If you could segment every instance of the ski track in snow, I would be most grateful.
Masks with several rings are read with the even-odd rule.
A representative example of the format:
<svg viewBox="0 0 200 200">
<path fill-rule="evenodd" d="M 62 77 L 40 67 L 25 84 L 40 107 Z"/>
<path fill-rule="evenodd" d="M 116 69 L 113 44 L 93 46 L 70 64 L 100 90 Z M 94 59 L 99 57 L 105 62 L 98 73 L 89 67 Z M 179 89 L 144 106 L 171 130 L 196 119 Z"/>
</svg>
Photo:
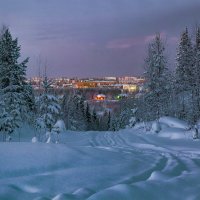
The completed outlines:
<svg viewBox="0 0 200 200">
<path fill-rule="evenodd" d="M 35 144 L 23 143 L 18 143 L 2 144 L 0 147 L 2 154 L 0 160 L 0 199 L 49 199 L 58 200 L 62 199 L 99 200 L 160 199 L 192 199 L 196 200 L 200 199 L 200 160 L 199 141 L 195 142 L 191 140 L 179 140 L 170 142 L 170 139 L 161 139 L 154 135 L 141 134 L 135 131 L 128 130 L 124 130 L 119 132 L 108 132 L 66 133 L 62 135 L 61 140 L 64 144 L 45 144 L 39 143 Z"/>
</svg>

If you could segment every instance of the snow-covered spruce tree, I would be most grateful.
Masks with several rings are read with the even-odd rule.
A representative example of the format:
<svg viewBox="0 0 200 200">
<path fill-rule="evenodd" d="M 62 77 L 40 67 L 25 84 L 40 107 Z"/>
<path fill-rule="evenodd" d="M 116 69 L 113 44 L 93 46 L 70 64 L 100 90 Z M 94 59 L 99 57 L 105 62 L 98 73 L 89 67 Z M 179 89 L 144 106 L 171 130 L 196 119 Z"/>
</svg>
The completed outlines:
<svg viewBox="0 0 200 200">
<path fill-rule="evenodd" d="M 8 113 L 6 109 L 4 100 L 2 99 L 0 102 L 0 131 L 1 131 L 3 135 L 2 136 L 2 140 L 5 141 L 6 141 L 6 136 L 11 134 L 13 131 L 14 128 L 15 130 L 15 125 L 13 121 L 13 117 Z"/>
<path fill-rule="evenodd" d="M 119 131 L 120 129 L 119 116 L 118 115 L 113 113 L 110 120 L 110 129 L 108 130 L 113 131 Z"/>
<path fill-rule="evenodd" d="M 127 97 L 129 98 L 122 99 L 121 102 L 120 117 L 119 115 L 120 128 L 124 128 L 128 126 L 130 124 L 129 120 L 133 117 L 135 117 L 135 113 L 133 113 L 133 110 L 136 109 L 136 102 L 135 98 L 133 98 Z"/>
<path fill-rule="evenodd" d="M 68 129 L 73 130 L 77 130 L 82 131 L 86 130 L 85 115 L 84 100 L 81 94 L 77 93 L 74 92 L 74 93 L 69 100 L 68 119 Z"/>
<path fill-rule="evenodd" d="M 195 84 L 193 90 L 194 88 L 193 99 L 194 100 L 193 107 L 193 121 L 194 123 L 198 120 L 200 119 L 200 28 L 197 28 L 196 35 L 196 42 L 194 48 L 194 72 L 193 72 L 195 79 Z"/>
<path fill-rule="evenodd" d="M 62 106 L 62 119 L 64 120 L 65 124 L 67 130 L 69 130 L 70 126 L 70 122 L 69 118 L 70 118 L 69 114 L 70 114 L 69 110 L 71 102 L 71 99 L 74 94 L 73 91 L 69 90 L 67 90 L 63 97 Z"/>
<path fill-rule="evenodd" d="M 110 128 L 111 116 L 110 111 L 108 110 L 104 110 L 102 114 L 99 118 L 99 130 L 102 131 L 106 131 Z"/>
<path fill-rule="evenodd" d="M 195 81 L 196 83 L 194 71 L 195 73 L 194 66 L 194 52 L 192 44 L 191 39 L 189 36 L 187 28 L 186 29 L 183 33 L 182 33 L 178 49 L 177 58 L 177 63 L 175 75 L 176 83 L 176 97 L 178 100 L 176 116 L 187 120 L 191 122 L 194 120 L 192 114 L 193 116 L 193 91 L 195 87 Z"/>
<path fill-rule="evenodd" d="M 110 130 L 111 118 L 111 112 L 109 110 L 108 115 L 107 126 L 107 130 Z"/>
<path fill-rule="evenodd" d="M 126 128 L 130 123 L 129 121 L 134 115 L 133 111 L 132 110 L 136 108 L 136 104 L 135 99 L 131 98 L 124 98 L 126 99 L 121 99 L 119 103 L 120 103 L 120 109 L 119 111 L 112 114 L 112 116 L 110 116 L 110 125 L 109 129 L 114 131 L 118 131 L 118 130 Z"/>
<path fill-rule="evenodd" d="M 154 40 L 149 44 L 148 51 L 148 55 L 146 61 L 146 66 L 145 79 L 146 81 L 144 86 L 146 91 L 140 98 L 140 104 L 138 104 L 138 110 L 140 118 L 140 120 L 145 120 L 145 121 L 158 119 L 161 116 L 167 114 L 168 110 L 169 102 L 170 91 L 169 84 L 169 80 L 168 78 L 170 75 L 169 71 L 167 67 L 167 62 L 164 54 L 165 48 L 163 43 L 159 34 L 157 34 Z"/>
<path fill-rule="evenodd" d="M 1 34 L 0 41 L 0 82 L 1 98 L 4 102 L 2 104 L 4 107 L 5 114 L 6 112 L 9 117 L 9 124 L 12 123 L 12 125 L 8 125 L 10 130 L 6 133 L 11 134 L 15 129 L 20 127 L 22 120 L 27 119 L 28 115 L 29 107 L 28 103 L 25 97 L 27 95 L 26 84 L 27 86 L 26 79 L 26 65 L 28 61 L 28 58 L 23 61 L 24 62 L 19 63 L 18 60 L 20 57 L 20 46 L 18 46 L 18 40 L 16 39 L 13 40 L 10 31 L 6 27 Z M 0 127 L 4 130 L 8 130 L 7 127 Z M 6 123 L 3 124 L 6 126 Z"/>
<path fill-rule="evenodd" d="M 25 93 L 25 100 L 29 111 L 34 112 L 34 114 L 36 110 L 35 97 L 32 85 L 30 83 L 26 83 L 24 87 Z"/>
<path fill-rule="evenodd" d="M 99 130 L 99 118 L 98 117 L 95 109 L 94 108 L 91 116 L 91 118 L 92 130 Z"/>
<path fill-rule="evenodd" d="M 38 98 L 37 105 L 39 106 L 38 110 L 39 116 L 37 119 L 37 125 L 38 127 L 46 130 L 47 131 L 51 132 L 53 127 L 57 120 L 59 116 L 60 112 L 60 107 L 59 102 L 57 97 L 51 94 L 49 94 L 49 91 L 51 87 L 52 82 L 46 77 L 45 77 L 43 82 L 42 85 L 42 86 L 44 90 L 43 94 Z"/>
<path fill-rule="evenodd" d="M 89 104 L 87 102 L 85 109 L 85 113 L 83 114 L 85 114 L 86 128 L 87 131 L 92 130 L 92 116 L 90 112 Z"/>
<path fill-rule="evenodd" d="M 131 108 L 127 107 L 126 100 L 124 99 L 125 100 L 121 100 L 120 105 L 121 103 L 120 108 L 120 110 L 114 114 L 112 114 L 112 116 L 110 120 L 110 124 L 111 124 L 110 128 L 114 131 L 119 131 L 117 130 L 123 129 L 129 124 L 129 120 L 131 117 Z"/>
</svg>

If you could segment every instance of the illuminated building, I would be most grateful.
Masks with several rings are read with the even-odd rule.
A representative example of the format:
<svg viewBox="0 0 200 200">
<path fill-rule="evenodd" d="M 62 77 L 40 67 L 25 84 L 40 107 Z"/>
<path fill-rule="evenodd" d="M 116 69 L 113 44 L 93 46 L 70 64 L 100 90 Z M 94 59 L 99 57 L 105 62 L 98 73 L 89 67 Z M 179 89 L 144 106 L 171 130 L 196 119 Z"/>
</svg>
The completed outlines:
<svg viewBox="0 0 200 200">
<path fill-rule="evenodd" d="M 106 100 L 106 96 L 103 94 L 99 94 L 95 96 L 94 95 L 94 100 L 101 101 Z"/>
<path fill-rule="evenodd" d="M 137 85 L 135 84 L 124 84 L 123 86 L 123 90 L 125 90 L 129 92 L 137 92 L 139 89 Z"/>
</svg>

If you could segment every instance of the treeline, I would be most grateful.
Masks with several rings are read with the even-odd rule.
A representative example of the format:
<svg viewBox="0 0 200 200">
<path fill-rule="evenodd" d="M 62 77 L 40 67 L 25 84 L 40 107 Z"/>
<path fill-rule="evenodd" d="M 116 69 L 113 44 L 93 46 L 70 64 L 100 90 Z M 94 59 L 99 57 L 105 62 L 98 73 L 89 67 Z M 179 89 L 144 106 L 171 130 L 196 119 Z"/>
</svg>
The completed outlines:
<svg viewBox="0 0 200 200">
<path fill-rule="evenodd" d="M 108 109 L 103 109 L 99 112 L 98 113 L 95 107 L 95 106 L 91 108 L 91 107 L 87 102 L 83 94 L 81 91 L 75 90 L 71 90 L 70 93 L 65 94 L 62 100 L 62 118 L 64 121 L 67 129 L 69 130 L 92 131 L 92 130 L 97 131 L 116 131 L 122 128 L 125 128 L 128 123 L 129 125 L 129 120 L 133 113 L 131 109 L 135 104 L 135 100 L 132 98 L 127 99 L 123 99 L 118 102 L 119 103 L 117 111 L 113 112 Z"/>
<path fill-rule="evenodd" d="M 32 86 L 28 82 L 26 78 L 26 70 L 28 61 L 28 57 L 23 62 L 18 62 L 20 58 L 21 60 L 20 47 L 18 43 L 18 39 L 13 39 L 8 27 L 3 27 L 0 34 L 0 130 L 3 141 L 7 140 L 11 140 L 11 135 L 17 130 L 24 125 L 27 124 L 35 128 L 36 135 L 38 138 L 42 138 L 41 133 L 50 133 L 54 131 L 58 132 L 59 127 L 55 127 L 56 122 L 60 120 L 64 121 L 65 125 L 68 130 L 78 130 L 83 131 L 98 130 L 102 131 L 111 130 L 116 130 L 117 123 L 109 110 L 105 110 L 99 115 L 96 110 L 90 108 L 89 104 L 85 103 L 87 93 L 85 91 L 71 90 L 61 98 L 53 93 L 51 88 L 52 82 L 45 75 L 41 87 L 41 91 L 35 96 Z M 118 89 L 113 93 L 119 94 Z"/>
<path fill-rule="evenodd" d="M 97 130 L 104 131 L 109 129 L 109 122 L 111 117 L 109 111 L 104 110 L 101 115 L 98 114 L 96 109 L 91 109 L 84 96 L 79 90 L 71 90 L 69 93 L 65 94 L 62 100 L 62 118 L 64 121 L 67 129 L 70 130 L 86 131 Z"/>
<path fill-rule="evenodd" d="M 132 126 L 139 121 L 148 121 L 155 120 L 164 115 L 174 116 L 186 120 L 194 125 L 200 118 L 200 29 L 198 28 L 196 32 L 196 36 L 194 41 L 190 38 L 187 28 L 181 35 L 180 42 L 177 51 L 176 67 L 174 72 L 169 70 L 167 59 L 165 55 L 165 46 L 159 34 L 155 36 L 155 39 L 148 45 L 148 55 L 146 59 L 145 83 L 142 91 L 137 96 L 137 98 L 127 98 L 119 101 L 120 106 L 117 112 L 112 112 L 108 109 L 104 109 L 100 114 L 95 108 L 93 108 L 87 103 L 84 91 L 72 90 L 68 91 L 62 98 L 53 94 L 51 86 L 52 82 L 45 76 L 41 86 L 42 90 L 35 98 L 33 89 L 26 79 L 26 71 L 28 58 L 19 63 L 20 53 L 20 47 L 17 39 L 13 39 L 11 34 L 8 28 L 4 27 L 1 31 L 0 36 L 0 130 L 3 140 L 11 140 L 11 134 L 26 123 L 34 127 L 37 133 L 44 133 L 59 132 L 58 120 L 63 120 L 67 130 L 92 131 L 116 131 L 124 128 L 128 126 Z"/>
<path fill-rule="evenodd" d="M 200 118 L 200 28 L 197 28 L 196 33 L 195 39 L 193 42 L 188 32 L 187 28 L 181 35 L 179 45 L 177 51 L 176 63 L 176 67 L 174 71 L 170 71 L 168 67 L 168 63 L 165 54 L 165 46 L 159 34 L 155 38 L 149 45 L 148 50 L 148 55 L 146 61 L 146 66 L 145 77 L 146 81 L 143 92 L 138 99 L 137 104 L 136 120 L 140 121 L 144 121 L 155 120 L 164 115 L 173 116 L 187 121 L 192 124 L 195 124 Z"/>
<path fill-rule="evenodd" d="M 12 133 L 13 133 L 21 127 L 28 124 L 35 128 L 39 133 L 41 129 L 46 132 L 51 132 L 53 129 L 56 122 L 60 117 L 60 107 L 59 103 L 58 98 L 53 95 L 49 95 L 49 89 L 51 86 L 51 82 L 45 77 L 42 85 L 43 89 L 43 93 L 37 98 L 35 98 L 32 86 L 28 82 L 26 78 L 26 71 L 28 60 L 28 58 L 21 62 L 18 61 L 21 57 L 20 51 L 20 47 L 17 39 L 13 39 L 11 33 L 7 27 L 3 27 L 0 34 L 0 131 L 2 136 L 2 140 L 5 141 L 5 140 L 10 141 Z M 19 134 L 19 140 L 20 138 L 20 131 Z"/>
<path fill-rule="evenodd" d="M 88 100 L 92 100 L 94 96 L 98 94 L 102 94 L 106 95 L 107 99 L 113 99 L 120 94 L 121 94 L 121 89 L 114 88 L 110 88 L 104 87 L 106 88 L 78 88 L 76 89 L 84 98 Z M 64 94 L 68 95 L 69 94 L 70 94 L 73 89 L 74 91 L 74 88 L 51 88 L 49 92 L 52 94 L 55 94 L 57 96 L 62 96 Z M 35 96 L 37 96 L 43 91 L 42 87 L 41 89 L 38 89 L 34 90 Z"/>
</svg>

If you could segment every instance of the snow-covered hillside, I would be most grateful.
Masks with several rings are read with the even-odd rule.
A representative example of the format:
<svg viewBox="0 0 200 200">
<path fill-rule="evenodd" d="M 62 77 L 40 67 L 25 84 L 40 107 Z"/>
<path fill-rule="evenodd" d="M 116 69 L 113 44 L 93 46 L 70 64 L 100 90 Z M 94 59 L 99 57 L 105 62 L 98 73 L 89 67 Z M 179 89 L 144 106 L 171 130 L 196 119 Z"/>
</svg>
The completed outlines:
<svg viewBox="0 0 200 200">
<path fill-rule="evenodd" d="M 144 129 L 129 129 L 118 132 L 68 132 L 62 133 L 60 138 L 61 144 L 53 144 L 22 142 L 1 143 L 0 148 L 0 199 L 14 199 L 18 200 L 25 199 L 48 199 L 59 200 L 63 199 L 88 200 L 103 200 L 166 199 L 192 199 L 196 200 L 200 199 L 200 187 L 199 183 L 200 177 L 200 141 L 191 139 L 186 137 L 181 139 L 173 139 L 166 137 L 159 137 L 159 134 L 144 133 Z"/>
</svg>

